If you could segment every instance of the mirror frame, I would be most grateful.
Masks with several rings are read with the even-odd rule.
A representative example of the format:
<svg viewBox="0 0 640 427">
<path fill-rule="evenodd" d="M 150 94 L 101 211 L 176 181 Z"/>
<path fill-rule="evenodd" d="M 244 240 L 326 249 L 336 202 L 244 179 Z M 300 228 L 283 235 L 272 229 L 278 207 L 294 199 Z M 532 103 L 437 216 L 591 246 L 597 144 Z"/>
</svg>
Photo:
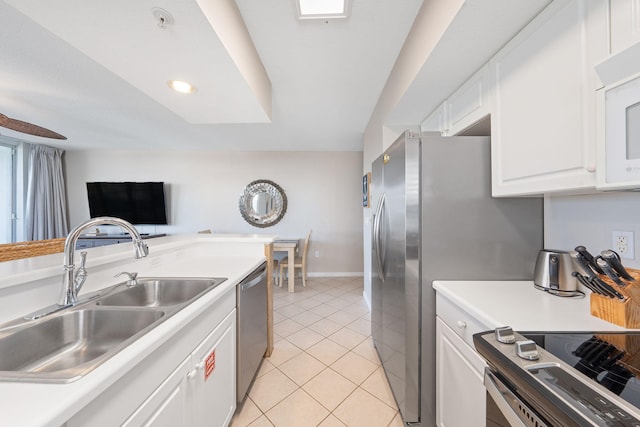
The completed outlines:
<svg viewBox="0 0 640 427">
<path fill-rule="evenodd" d="M 279 185 L 272 181 L 264 179 L 260 179 L 251 182 L 246 186 L 241 194 L 239 201 L 239 209 L 241 214 L 245 221 L 254 226 L 264 228 L 272 226 L 278 223 L 285 215 L 287 208 L 287 198 L 285 192 Z M 265 215 L 261 215 L 257 212 L 253 211 L 251 203 L 253 196 L 265 192 L 269 194 L 276 199 L 274 209 Z"/>
</svg>

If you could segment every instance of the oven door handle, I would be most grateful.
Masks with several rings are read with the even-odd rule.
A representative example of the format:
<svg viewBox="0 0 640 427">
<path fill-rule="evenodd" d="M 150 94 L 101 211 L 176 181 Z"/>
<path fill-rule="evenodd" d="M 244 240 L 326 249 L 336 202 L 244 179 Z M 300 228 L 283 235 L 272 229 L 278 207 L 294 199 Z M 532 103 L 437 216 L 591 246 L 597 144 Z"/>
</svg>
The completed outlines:
<svg viewBox="0 0 640 427">
<path fill-rule="evenodd" d="M 485 368 L 484 384 L 488 393 L 502 414 L 508 422 L 511 427 L 527 427 L 534 424 L 527 424 L 521 419 L 519 414 L 514 410 L 508 402 L 516 401 L 520 403 L 520 399 L 514 394 L 487 368 Z M 540 423 L 536 425 L 544 426 L 546 423 Z"/>
</svg>

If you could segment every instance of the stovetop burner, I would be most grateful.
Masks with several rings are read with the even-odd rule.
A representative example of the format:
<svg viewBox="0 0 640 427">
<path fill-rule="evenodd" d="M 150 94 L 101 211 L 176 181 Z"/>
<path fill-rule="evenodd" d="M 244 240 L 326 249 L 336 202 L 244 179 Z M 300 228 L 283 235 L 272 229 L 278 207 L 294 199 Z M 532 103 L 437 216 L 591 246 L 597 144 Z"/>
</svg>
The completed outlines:
<svg viewBox="0 0 640 427">
<path fill-rule="evenodd" d="M 502 327 L 495 330 L 474 334 L 474 345 L 479 354 L 487 361 L 489 366 L 485 372 L 485 384 L 502 384 L 542 421 L 541 425 L 560 426 L 627 426 L 640 427 L 640 332 L 613 333 L 609 332 L 514 332 L 510 327 Z M 520 411 L 512 406 L 509 399 L 504 399 L 498 389 L 486 388 L 514 409 L 513 413 L 520 417 Z"/>
<path fill-rule="evenodd" d="M 621 333 L 525 333 L 521 334 L 537 343 L 536 344 L 609 390 L 636 407 L 640 409 L 640 344 L 640 333 L 627 332 Z"/>
</svg>

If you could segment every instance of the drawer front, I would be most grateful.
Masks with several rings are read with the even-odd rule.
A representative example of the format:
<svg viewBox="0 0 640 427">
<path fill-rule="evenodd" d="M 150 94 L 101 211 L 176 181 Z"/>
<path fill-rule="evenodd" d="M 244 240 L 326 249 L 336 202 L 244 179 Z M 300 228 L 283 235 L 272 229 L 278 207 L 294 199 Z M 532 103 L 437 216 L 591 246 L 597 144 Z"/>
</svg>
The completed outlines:
<svg viewBox="0 0 640 427">
<path fill-rule="evenodd" d="M 473 334 L 489 330 L 492 328 L 482 323 L 463 310 L 448 299 L 436 293 L 436 310 L 437 316 L 470 346 L 474 349 L 473 340 Z"/>
</svg>

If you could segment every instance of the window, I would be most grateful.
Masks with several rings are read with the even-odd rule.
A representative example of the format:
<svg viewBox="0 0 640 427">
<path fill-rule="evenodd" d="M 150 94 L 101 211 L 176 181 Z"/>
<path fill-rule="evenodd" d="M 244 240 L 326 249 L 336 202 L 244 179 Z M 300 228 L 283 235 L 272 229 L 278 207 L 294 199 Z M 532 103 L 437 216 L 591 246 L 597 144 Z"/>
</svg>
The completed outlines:
<svg viewBox="0 0 640 427">
<path fill-rule="evenodd" d="M 16 212 L 15 208 L 16 190 L 16 154 L 15 146 L 4 143 L 0 141 L 0 243 L 7 243 L 15 241 L 15 226 Z"/>
</svg>

